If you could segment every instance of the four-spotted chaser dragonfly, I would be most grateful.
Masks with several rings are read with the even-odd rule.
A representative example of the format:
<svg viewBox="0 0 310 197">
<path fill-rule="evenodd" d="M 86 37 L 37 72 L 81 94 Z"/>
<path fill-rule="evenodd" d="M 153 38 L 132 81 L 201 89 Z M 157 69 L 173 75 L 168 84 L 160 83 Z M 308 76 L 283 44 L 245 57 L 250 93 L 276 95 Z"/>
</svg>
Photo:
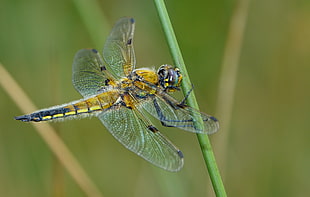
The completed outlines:
<svg viewBox="0 0 310 197">
<path fill-rule="evenodd" d="M 150 121 L 145 114 L 149 114 L 159 120 L 163 126 L 170 127 L 176 127 L 188 131 L 196 133 L 210 134 L 216 132 L 219 127 L 217 119 L 213 117 L 187 106 L 184 102 L 179 102 L 167 93 L 180 90 L 179 88 L 182 78 L 180 70 L 169 65 L 162 65 L 157 71 L 147 68 L 143 68 L 135 69 L 135 56 L 133 46 L 134 24 L 134 19 L 125 17 L 120 19 L 115 25 L 104 46 L 103 59 L 96 49 L 83 49 L 77 52 L 74 59 L 73 66 L 73 84 L 75 88 L 84 98 L 73 102 L 40 110 L 27 115 L 15 117 L 16 120 L 20 120 L 25 122 L 34 121 L 36 122 L 79 117 L 84 116 L 97 116 L 112 135 L 128 149 L 155 165 L 169 171 L 177 171 L 181 169 L 183 165 L 183 153 L 165 137 L 160 132 Z M 200 116 L 203 120 L 203 124 L 195 121 L 194 116 Z M 202 131 L 197 128 L 204 128 Z"/>
</svg>

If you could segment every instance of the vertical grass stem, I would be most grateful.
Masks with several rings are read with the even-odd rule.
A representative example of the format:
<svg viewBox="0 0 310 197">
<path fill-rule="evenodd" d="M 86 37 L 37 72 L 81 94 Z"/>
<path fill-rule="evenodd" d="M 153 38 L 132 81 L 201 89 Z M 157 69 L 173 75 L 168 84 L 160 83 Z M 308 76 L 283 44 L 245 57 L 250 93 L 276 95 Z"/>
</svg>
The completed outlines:
<svg viewBox="0 0 310 197">
<path fill-rule="evenodd" d="M 163 0 L 154 0 L 160 20 L 168 43 L 171 54 L 173 58 L 175 64 L 182 72 L 184 76 L 184 79 L 182 83 L 182 88 L 183 92 L 187 92 L 192 88 L 191 84 L 181 52 L 179 48 L 175 34 L 171 23 L 169 17 L 165 4 Z M 225 189 L 217 166 L 215 158 L 213 153 L 211 144 L 207 135 L 197 134 L 200 145 L 202 152 L 210 177 L 216 196 L 222 197 L 226 195 Z M 198 105 L 194 93 L 191 93 L 187 100 L 188 105 L 194 108 L 198 109 Z M 201 117 L 195 117 L 197 122 L 198 121 L 202 122 Z"/>
</svg>

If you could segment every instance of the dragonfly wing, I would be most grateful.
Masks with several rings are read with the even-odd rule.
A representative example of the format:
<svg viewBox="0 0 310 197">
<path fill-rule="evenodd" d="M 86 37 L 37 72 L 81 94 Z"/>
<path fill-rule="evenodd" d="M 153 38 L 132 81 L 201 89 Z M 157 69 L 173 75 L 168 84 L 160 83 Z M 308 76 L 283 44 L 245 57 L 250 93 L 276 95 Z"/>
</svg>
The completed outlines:
<svg viewBox="0 0 310 197">
<path fill-rule="evenodd" d="M 105 61 L 109 66 L 113 74 L 117 77 L 122 77 L 126 76 L 131 73 L 134 68 L 135 64 L 135 58 L 133 46 L 134 26 L 135 23 L 133 18 L 124 17 L 118 20 L 114 26 L 109 36 L 106 41 L 103 51 L 103 56 Z"/>
<path fill-rule="evenodd" d="M 177 101 L 169 95 L 163 92 L 161 95 L 154 95 L 145 101 L 147 102 L 142 102 L 143 108 L 147 111 L 153 116 L 159 120 L 160 120 L 163 126 L 172 127 L 176 127 L 188 131 L 192 132 L 197 133 L 211 134 L 216 132 L 219 128 L 219 124 L 216 118 L 201 112 L 197 110 L 186 105 L 182 105 Z M 201 116 L 203 123 L 196 121 L 194 117 Z M 205 129 L 198 129 L 203 128 Z"/>
<path fill-rule="evenodd" d="M 80 49 L 76 54 L 74 58 L 72 72 L 72 81 L 75 88 L 83 97 L 95 94 L 103 87 L 105 86 L 105 83 L 109 76 L 106 70 L 101 57 L 97 50 L 93 49 Z M 113 79 L 108 79 L 111 80 Z"/>
<path fill-rule="evenodd" d="M 180 150 L 177 149 L 171 142 L 158 132 L 156 128 L 143 121 L 144 117 L 140 117 L 139 113 L 135 112 L 135 110 L 131 109 L 121 106 L 115 106 L 110 109 L 106 111 L 101 113 L 98 117 L 105 126 L 114 137 L 128 149 L 155 165 L 169 171 L 177 171 L 182 168 L 183 164 L 183 156 Z"/>
</svg>

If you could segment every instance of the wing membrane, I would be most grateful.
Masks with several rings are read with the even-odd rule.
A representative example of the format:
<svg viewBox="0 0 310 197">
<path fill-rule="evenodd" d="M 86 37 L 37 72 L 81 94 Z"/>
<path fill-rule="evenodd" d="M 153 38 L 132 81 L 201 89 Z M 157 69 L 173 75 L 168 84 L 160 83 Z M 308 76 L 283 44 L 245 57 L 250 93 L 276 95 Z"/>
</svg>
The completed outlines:
<svg viewBox="0 0 310 197">
<path fill-rule="evenodd" d="M 134 19 L 125 17 L 119 20 L 114 26 L 110 34 L 105 43 L 103 51 L 103 56 L 105 61 L 109 66 L 111 70 L 116 77 L 121 77 L 126 76 L 131 73 L 134 68 L 135 64 L 135 58 L 133 46 L 134 26 Z"/>
<path fill-rule="evenodd" d="M 218 122 L 215 118 L 211 116 L 201 112 L 188 106 L 178 105 L 178 102 L 173 98 L 167 94 L 163 92 L 162 95 L 157 95 L 150 98 L 145 102 L 141 102 L 144 109 L 150 113 L 153 116 L 162 122 L 163 126 L 172 127 L 176 127 L 188 131 L 192 132 L 197 133 L 211 134 L 216 132 L 219 128 Z M 195 122 L 194 116 L 200 116 L 203 120 L 203 126 L 200 122 Z M 202 130 L 197 128 L 205 128 Z"/>
<path fill-rule="evenodd" d="M 83 97 L 95 94 L 104 86 L 105 86 L 105 82 L 108 77 L 112 77 L 108 75 L 100 55 L 95 49 L 80 49 L 76 54 L 74 58 L 72 72 L 72 81 L 75 88 Z"/>
<path fill-rule="evenodd" d="M 173 171 L 178 171 L 183 165 L 183 158 L 181 153 L 173 144 L 157 131 L 158 132 L 154 132 L 149 129 L 147 124 L 143 117 L 142 117 L 132 109 L 127 108 L 122 106 L 114 106 L 116 107 L 101 113 L 98 117 L 114 137 L 128 149 L 155 165 L 160 167 L 166 170 Z"/>
</svg>

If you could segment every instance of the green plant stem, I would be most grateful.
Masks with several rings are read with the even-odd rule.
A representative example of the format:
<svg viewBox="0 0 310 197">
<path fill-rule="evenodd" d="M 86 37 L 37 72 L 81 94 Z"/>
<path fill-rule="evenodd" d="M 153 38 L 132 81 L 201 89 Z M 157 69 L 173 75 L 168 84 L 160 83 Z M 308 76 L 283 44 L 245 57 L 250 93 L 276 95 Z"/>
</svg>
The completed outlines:
<svg viewBox="0 0 310 197">
<path fill-rule="evenodd" d="M 103 12 L 100 8 L 100 4 L 95 0 L 87 0 L 89 1 L 81 0 L 72 0 L 72 1 L 76 8 L 85 26 L 89 33 L 91 39 L 95 48 L 100 49 L 105 41 L 106 36 L 109 34 L 108 30 L 110 29 L 110 25 L 109 25 L 105 16 Z"/>
<path fill-rule="evenodd" d="M 174 33 L 168 14 L 168 13 L 163 0 L 154 0 L 164 32 L 174 61 L 175 65 L 181 70 L 184 77 L 182 84 L 182 88 L 183 92 L 189 92 L 192 87 L 186 67 Z M 211 180 L 216 196 L 222 197 L 226 195 L 225 189 L 217 166 L 215 158 L 213 153 L 211 144 L 207 135 L 201 134 L 197 134 L 198 139 L 202 152 Z M 188 105 L 198 110 L 198 105 L 194 93 L 191 93 L 187 100 Z M 201 117 L 195 117 L 196 121 L 202 121 Z"/>
<path fill-rule="evenodd" d="M 44 141 L 62 164 L 67 170 L 77 184 L 85 194 L 86 196 L 97 197 L 101 197 L 103 196 L 100 191 L 82 168 L 77 160 L 67 147 L 65 143 L 62 140 L 57 134 L 57 133 L 51 125 L 47 123 L 38 124 L 38 123 L 31 122 L 37 132 Z M 34 111 L 37 109 L 35 106 L 20 86 L 6 70 L 4 66 L 3 67 L 0 61 L 0 87 L 3 87 L 4 91 L 9 95 L 16 105 L 20 108 L 23 113 L 27 113 L 30 111 Z"/>
</svg>

